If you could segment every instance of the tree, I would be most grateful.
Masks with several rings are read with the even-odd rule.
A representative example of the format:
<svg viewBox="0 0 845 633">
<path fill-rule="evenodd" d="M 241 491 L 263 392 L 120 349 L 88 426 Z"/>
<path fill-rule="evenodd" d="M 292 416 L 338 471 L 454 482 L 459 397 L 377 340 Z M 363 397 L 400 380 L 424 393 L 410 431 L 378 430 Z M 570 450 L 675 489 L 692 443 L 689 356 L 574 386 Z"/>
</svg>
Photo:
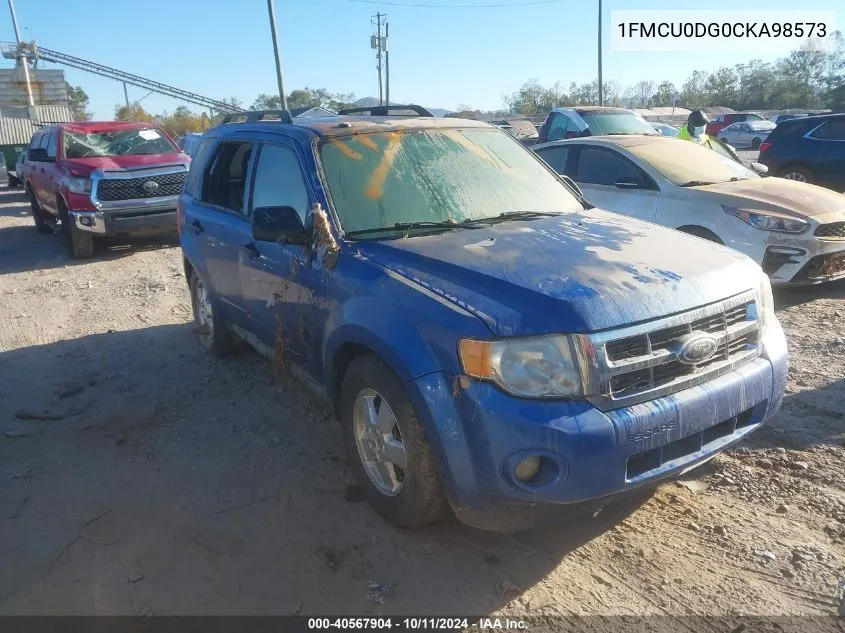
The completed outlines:
<svg viewBox="0 0 845 633">
<path fill-rule="evenodd" d="M 699 70 L 694 70 L 682 86 L 679 98 L 679 103 L 685 107 L 691 109 L 697 109 L 711 104 L 706 101 L 707 95 L 705 89 L 705 85 L 708 75 L 707 73 Z"/>
<path fill-rule="evenodd" d="M 325 88 L 313 89 L 306 87 L 302 89 L 294 90 L 287 95 L 287 105 L 290 110 L 301 108 L 323 107 L 335 111 L 345 108 L 352 107 L 355 97 L 353 93 L 330 93 Z M 262 93 L 257 96 L 250 108 L 252 110 L 277 110 L 281 108 L 281 101 L 278 95 L 271 95 Z"/>
<path fill-rule="evenodd" d="M 632 99 L 631 106 L 635 108 L 647 108 L 650 100 L 654 92 L 654 81 L 639 81 L 629 89 Z"/>
<path fill-rule="evenodd" d="M 165 131 L 173 137 L 177 138 L 187 133 L 193 133 L 205 131 L 209 128 L 211 122 L 205 113 L 200 114 L 196 114 L 190 111 L 186 106 L 183 105 L 176 108 L 172 115 L 168 115 L 166 112 L 156 117 L 157 121 Z"/>
<path fill-rule="evenodd" d="M 156 117 L 146 112 L 137 102 L 128 106 L 115 106 L 115 120 L 120 121 L 141 121 L 153 123 Z"/>
<path fill-rule="evenodd" d="M 77 86 L 75 87 L 66 82 L 66 88 L 68 96 L 68 102 L 75 121 L 85 121 L 90 120 L 91 114 L 87 109 L 89 104 L 89 97 L 81 87 Z"/>
<path fill-rule="evenodd" d="M 672 82 L 668 81 L 663 81 L 658 85 L 654 94 L 650 97 L 648 107 L 673 106 L 677 98 L 677 90 Z"/>
<path fill-rule="evenodd" d="M 736 73 L 732 68 L 722 67 L 709 76 L 705 82 L 704 86 L 709 104 L 721 106 L 729 106 L 736 103 L 737 96 L 738 78 Z"/>
<path fill-rule="evenodd" d="M 516 114 L 529 115 L 538 115 L 547 113 L 551 108 L 555 97 L 553 93 L 545 88 L 535 79 L 531 79 L 524 84 L 519 90 L 508 97 L 505 97 L 505 102 L 510 112 Z"/>
</svg>

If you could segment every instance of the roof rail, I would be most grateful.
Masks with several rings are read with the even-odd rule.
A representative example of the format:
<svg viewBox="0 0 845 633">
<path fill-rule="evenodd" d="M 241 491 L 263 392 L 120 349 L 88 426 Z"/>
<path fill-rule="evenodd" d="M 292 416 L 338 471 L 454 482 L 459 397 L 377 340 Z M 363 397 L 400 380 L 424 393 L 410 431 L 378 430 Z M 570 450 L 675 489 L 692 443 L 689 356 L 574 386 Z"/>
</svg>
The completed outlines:
<svg viewBox="0 0 845 633">
<path fill-rule="evenodd" d="M 288 110 L 260 110 L 256 111 L 245 111 L 227 114 L 223 119 L 220 124 L 251 122 L 266 121 L 280 121 L 283 123 L 293 123 L 293 118 Z"/>
<path fill-rule="evenodd" d="M 391 116 L 390 111 L 414 111 L 416 116 L 427 117 L 433 117 L 434 115 L 426 109 L 418 105 L 411 104 L 405 105 L 397 105 L 382 106 L 360 107 L 357 108 L 343 109 L 338 112 L 339 115 L 349 115 L 362 114 L 366 113 L 372 116 Z M 394 116 L 407 116 L 407 114 L 398 114 Z"/>
</svg>

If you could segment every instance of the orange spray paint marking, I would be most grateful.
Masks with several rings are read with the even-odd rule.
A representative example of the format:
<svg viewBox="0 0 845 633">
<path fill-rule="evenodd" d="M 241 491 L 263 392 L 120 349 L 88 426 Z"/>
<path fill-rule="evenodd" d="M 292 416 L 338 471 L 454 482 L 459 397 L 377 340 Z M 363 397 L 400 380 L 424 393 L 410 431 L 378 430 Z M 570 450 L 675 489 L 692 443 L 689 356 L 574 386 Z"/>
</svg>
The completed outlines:
<svg viewBox="0 0 845 633">
<path fill-rule="evenodd" d="M 381 160 L 379 164 L 375 169 L 365 190 L 365 194 L 372 199 L 378 199 L 383 193 L 383 188 L 389 171 L 401 146 L 402 134 L 393 132 L 388 134 L 387 133 L 388 141 Z"/>
<path fill-rule="evenodd" d="M 378 147 L 374 141 L 370 137 L 366 135 L 358 135 L 354 139 L 366 147 L 374 151 L 378 151 Z"/>
<path fill-rule="evenodd" d="M 332 140 L 331 144 L 339 150 L 343 154 L 348 158 L 355 160 L 361 160 L 363 157 L 363 155 L 350 148 L 344 141 Z"/>
</svg>

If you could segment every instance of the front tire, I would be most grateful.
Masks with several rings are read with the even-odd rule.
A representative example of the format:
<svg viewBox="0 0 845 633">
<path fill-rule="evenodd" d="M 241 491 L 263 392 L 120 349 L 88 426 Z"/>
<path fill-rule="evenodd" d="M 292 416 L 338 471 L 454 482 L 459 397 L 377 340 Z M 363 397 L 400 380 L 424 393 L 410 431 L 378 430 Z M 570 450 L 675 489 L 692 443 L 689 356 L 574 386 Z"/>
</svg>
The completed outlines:
<svg viewBox="0 0 845 633">
<path fill-rule="evenodd" d="M 59 215 L 61 223 L 61 232 L 67 236 L 70 255 L 72 259 L 91 259 L 94 255 L 94 236 L 90 233 L 79 229 L 71 220 L 67 209 L 63 202 L 59 201 L 58 205 Z"/>
<path fill-rule="evenodd" d="M 352 470 L 373 508 L 394 525 L 405 528 L 418 528 L 436 522 L 442 517 L 446 506 L 435 464 L 418 417 L 401 381 L 381 360 L 371 354 L 354 359 L 345 373 L 342 386 L 340 413 L 345 445 Z"/>
<path fill-rule="evenodd" d="M 209 290 L 204 285 L 198 274 L 194 271 L 191 275 L 189 285 L 194 317 L 195 329 L 200 344 L 217 357 L 223 357 L 232 352 L 236 346 L 235 341 L 225 323 L 218 315 Z"/>
</svg>

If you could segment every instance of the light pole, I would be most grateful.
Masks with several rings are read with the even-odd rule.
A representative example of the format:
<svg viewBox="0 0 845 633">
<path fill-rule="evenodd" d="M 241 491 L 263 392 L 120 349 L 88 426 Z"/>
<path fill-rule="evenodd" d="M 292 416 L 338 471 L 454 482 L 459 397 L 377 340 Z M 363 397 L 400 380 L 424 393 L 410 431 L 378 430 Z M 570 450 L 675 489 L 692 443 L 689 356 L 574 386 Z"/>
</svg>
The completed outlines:
<svg viewBox="0 0 845 633">
<path fill-rule="evenodd" d="M 26 57 L 21 50 L 21 43 L 19 31 L 13 0 L 8 0 L 11 15 L 14 29 L 18 51 L 18 60 L 21 64 L 24 72 L 28 103 L 29 106 L 35 106 L 32 93 L 28 64 Z"/>
<path fill-rule="evenodd" d="M 602 0 L 598 0 L 598 105 L 603 106 L 603 89 L 602 54 Z"/>
<path fill-rule="evenodd" d="M 276 27 L 275 14 L 273 0 L 267 0 L 270 25 L 274 51 L 277 78 L 280 101 L 282 109 L 287 110 L 287 102 L 283 86 L 283 80 L 278 42 Z"/>
</svg>

